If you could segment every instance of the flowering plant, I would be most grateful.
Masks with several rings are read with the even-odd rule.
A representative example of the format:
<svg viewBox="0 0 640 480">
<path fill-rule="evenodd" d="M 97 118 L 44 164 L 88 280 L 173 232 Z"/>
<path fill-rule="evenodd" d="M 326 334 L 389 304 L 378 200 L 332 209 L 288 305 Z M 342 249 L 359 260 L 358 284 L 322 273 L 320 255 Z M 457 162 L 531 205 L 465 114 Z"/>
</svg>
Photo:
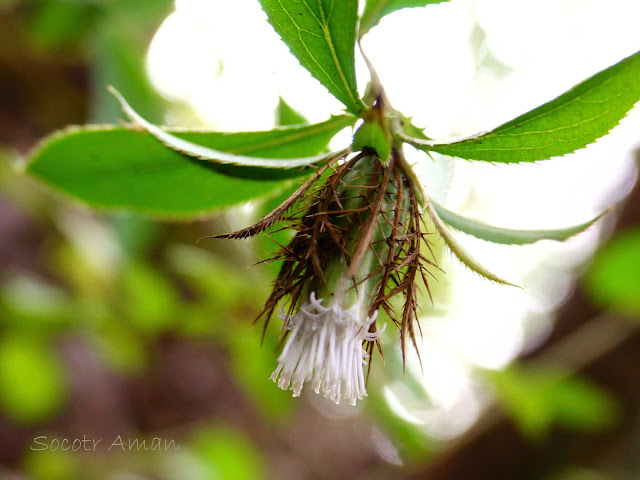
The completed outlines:
<svg viewBox="0 0 640 480">
<path fill-rule="evenodd" d="M 376 347 L 381 350 L 377 320 L 381 308 L 398 325 L 403 352 L 407 339 L 415 344 L 419 294 L 430 295 L 429 280 L 439 268 L 431 249 L 430 237 L 437 234 L 464 265 L 491 281 L 509 285 L 473 259 L 457 241 L 451 230 L 457 230 L 494 243 L 523 245 L 543 239 L 564 240 L 590 227 L 596 220 L 557 230 L 516 230 L 484 224 L 449 211 L 431 197 L 404 156 L 403 145 L 408 144 L 429 155 L 433 152 L 472 161 L 506 163 L 534 162 L 568 154 L 591 143 L 614 127 L 640 98 L 640 51 L 595 75 L 555 99 L 496 128 L 468 138 L 444 142 L 434 140 L 393 107 L 371 63 L 366 60 L 371 78 L 363 95 L 358 92 L 355 71 L 355 57 L 360 38 L 385 15 L 408 5 L 406 1 L 368 0 L 359 18 L 357 0 L 260 0 L 270 22 L 302 65 L 345 106 L 345 113 L 320 123 L 293 125 L 260 132 L 227 133 L 162 129 L 142 118 L 116 90 L 112 90 L 132 124 L 123 127 L 105 126 L 72 128 L 51 136 L 33 154 L 25 171 L 48 184 L 98 208 L 124 209 L 166 218 L 192 218 L 289 188 L 289 198 L 253 226 L 215 238 L 244 239 L 281 225 L 295 230 L 293 238 L 274 258 L 283 261 L 272 291 L 260 316 L 268 322 L 279 307 L 283 328 L 283 347 L 272 380 L 299 396 L 305 382 L 337 403 L 344 399 L 352 404 L 366 395 L 365 365 Z M 351 143 L 335 151 L 325 151 L 330 138 L 347 126 L 356 128 Z M 111 155 L 110 145 L 119 145 L 118 155 Z M 442 3 L 425 0 L 415 5 Z"/>
</svg>

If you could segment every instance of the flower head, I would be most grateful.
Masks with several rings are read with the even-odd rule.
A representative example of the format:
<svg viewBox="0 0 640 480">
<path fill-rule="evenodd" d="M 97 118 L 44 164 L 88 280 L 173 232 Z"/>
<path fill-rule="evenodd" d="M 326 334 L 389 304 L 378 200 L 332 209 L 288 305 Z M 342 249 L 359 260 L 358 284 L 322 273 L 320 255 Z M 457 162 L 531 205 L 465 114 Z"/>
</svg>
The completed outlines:
<svg viewBox="0 0 640 480">
<path fill-rule="evenodd" d="M 283 263 L 261 315 L 266 319 L 265 327 L 278 308 L 283 322 L 283 348 L 271 378 L 283 389 L 292 389 L 294 396 L 299 396 L 305 383 L 311 383 L 312 388 L 337 403 L 344 399 L 353 405 L 367 394 L 364 368 L 376 345 L 380 349 L 380 332 L 375 325 L 380 307 L 400 328 L 403 350 L 407 335 L 415 343 L 414 321 L 417 315 L 417 286 L 420 279 L 428 290 L 426 265 L 436 265 L 420 252 L 427 244 L 418 204 L 418 195 L 410 177 L 399 161 L 397 151 L 385 163 L 373 152 L 366 150 L 349 159 L 339 157 L 330 161 L 265 218 L 251 227 L 217 238 L 245 238 L 261 232 L 277 222 L 284 222 L 296 231 L 292 241 L 273 258 Z M 400 315 L 396 314 L 391 300 L 400 295 L 404 297 Z"/>
<path fill-rule="evenodd" d="M 284 323 L 284 328 L 288 333 L 287 341 L 278 360 L 278 366 L 270 377 L 283 389 L 291 388 L 295 397 L 299 396 L 305 382 L 310 382 L 315 392 L 320 393 L 337 403 L 343 398 L 353 405 L 366 394 L 364 367 L 369 356 L 362 343 L 376 341 L 384 329 L 377 332 L 369 332 L 369 328 L 376 320 L 377 312 L 370 316 L 363 315 L 363 305 L 359 301 L 349 308 L 345 309 L 335 300 L 328 307 L 312 292 L 308 301 L 301 305 L 293 316 L 281 311 L 280 316 Z"/>
</svg>

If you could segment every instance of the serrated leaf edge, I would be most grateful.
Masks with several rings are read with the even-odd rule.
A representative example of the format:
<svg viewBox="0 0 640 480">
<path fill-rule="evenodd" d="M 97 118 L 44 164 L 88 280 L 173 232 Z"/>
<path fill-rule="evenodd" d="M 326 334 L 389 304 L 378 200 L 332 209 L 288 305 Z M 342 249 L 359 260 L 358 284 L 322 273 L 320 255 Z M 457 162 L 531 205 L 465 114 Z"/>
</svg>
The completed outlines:
<svg viewBox="0 0 640 480">
<path fill-rule="evenodd" d="M 639 51 L 590 76 L 559 95 L 527 112 L 492 129 L 448 142 L 437 142 L 433 140 L 425 140 L 413 137 L 399 130 L 395 132 L 398 138 L 407 143 L 427 153 L 434 152 L 454 158 L 459 158 L 469 161 L 477 161 L 494 164 L 511 164 L 534 163 L 540 161 L 544 161 L 555 158 L 561 158 L 584 149 L 596 143 L 600 139 L 610 134 L 610 132 L 618 126 L 640 102 L 640 100 L 635 102 L 633 106 L 610 128 L 603 134 L 583 146 L 559 155 L 554 155 L 550 157 L 533 160 L 501 161 L 495 161 L 460 157 L 449 153 L 438 150 L 438 147 L 445 147 L 472 142 L 476 140 L 484 140 L 498 136 L 509 136 L 505 132 L 512 128 L 516 127 L 521 118 L 541 108 L 578 88 L 598 75 L 640 53 Z M 549 111 L 542 112 L 535 116 L 526 119 L 527 122 L 535 119 Z M 572 98 L 568 102 L 574 102 L 577 98 Z M 516 150 L 510 148 L 505 150 Z M 557 106 L 553 108 L 558 108 L 561 106 Z"/>
<path fill-rule="evenodd" d="M 146 120 L 135 111 L 115 88 L 109 86 L 109 90 L 119 102 L 126 116 L 133 122 L 138 125 L 163 144 L 168 147 L 182 154 L 201 160 L 224 164 L 251 167 L 286 169 L 316 164 L 336 156 L 337 151 L 308 157 L 281 159 L 266 158 L 237 155 L 212 149 L 184 140 L 173 135 Z M 348 147 L 344 149 L 345 153 Z"/>
<path fill-rule="evenodd" d="M 225 206 L 181 211 L 168 213 L 166 210 L 143 207 L 138 207 L 132 208 L 126 205 L 121 205 L 105 204 L 93 201 L 89 202 L 79 196 L 72 193 L 62 188 L 45 178 L 31 172 L 28 172 L 31 177 L 37 180 L 37 182 L 47 187 L 47 192 L 52 192 L 57 197 L 74 202 L 81 208 L 85 209 L 89 208 L 96 211 L 112 214 L 128 214 L 135 213 L 153 219 L 160 221 L 176 222 L 183 223 L 200 220 L 206 220 L 229 209 L 241 206 L 274 195 L 294 185 L 296 181 L 302 180 L 298 178 L 280 181 L 283 182 L 271 191 L 241 202 L 232 202 Z"/>
<path fill-rule="evenodd" d="M 389 14 L 402 10 L 410 8 L 425 8 L 432 5 L 436 5 L 450 1 L 451 0 L 441 0 L 437 2 L 430 2 L 422 6 L 408 6 L 402 7 L 395 9 L 391 12 L 382 15 L 378 18 L 377 14 L 373 16 L 374 21 L 364 25 L 364 32 L 360 22 L 358 30 L 358 35 L 360 38 L 370 31 L 373 28 L 379 24 L 380 20 Z M 379 13 L 385 9 L 389 2 L 389 0 L 383 0 L 379 2 L 377 8 L 373 11 Z"/>
<path fill-rule="evenodd" d="M 323 36 L 329 49 L 332 61 L 339 75 L 344 90 L 316 59 L 311 53 L 301 37 L 299 37 L 301 42 L 315 64 L 325 75 L 325 77 L 333 87 L 342 92 L 346 92 L 351 105 L 347 105 L 344 101 L 336 96 L 326 84 L 325 80 L 318 78 L 311 68 L 311 62 L 305 58 L 300 58 L 293 47 L 286 42 L 280 32 L 278 34 L 283 42 L 289 49 L 292 54 L 305 69 L 317 80 L 337 99 L 346 106 L 348 110 L 355 114 L 358 114 L 366 109 L 366 108 L 358 93 L 356 88 L 352 90 L 343 68 L 338 59 L 328 23 L 324 17 L 324 12 L 321 6 L 320 11 L 323 17 L 322 22 L 314 16 L 314 18 L 323 33 Z M 282 11 L 286 13 L 294 27 L 299 31 L 303 31 L 298 25 L 286 9 L 281 5 Z M 263 4 L 263 9 L 267 15 L 269 22 L 274 26 L 271 17 Z M 354 69 L 354 76 L 353 80 L 357 85 Z M 308 7 L 304 0 L 301 2 Z"/>
</svg>

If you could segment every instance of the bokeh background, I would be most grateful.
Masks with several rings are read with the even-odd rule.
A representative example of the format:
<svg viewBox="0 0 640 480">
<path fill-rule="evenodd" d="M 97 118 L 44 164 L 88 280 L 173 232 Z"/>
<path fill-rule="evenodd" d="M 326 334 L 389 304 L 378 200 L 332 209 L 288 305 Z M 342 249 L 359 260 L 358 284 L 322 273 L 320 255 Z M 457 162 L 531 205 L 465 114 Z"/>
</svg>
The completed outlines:
<svg viewBox="0 0 640 480">
<path fill-rule="evenodd" d="M 296 400 L 267 380 L 276 363 L 279 326 L 273 321 L 260 347 L 261 328 L 250 325 L 268 293 L 273 268 L 253 265 L 275 248 L 268 238 L 242 242 L 196 241 L 201 237 L 242 227 L 269 208 L 272 198 L 194 222 L 169 224 L 120 213 L 95 213 L 19 174 L 21 161 L 43 136 L 70 124 L 115 123 L 123 118 L 105 86 L 115 85 L 145 117 L 158 123 L 223 130 L 266 129 L 291 119 L 284 102 L 310 121 L 322 120 L 341 108 L 293 59 L 266 22 L 256 0 L 0 0 L 0 479 L 369 479 L 374 478 L 599 480 L 640 478 L 640 190 L 636 186 L 640 117 L 637 107 L 608 137 L 573 155 L 535 165 L 493 166 L 408 153 L 432 194 L 457 212 L 498 225 L 516 228 L 558 227 L 585 221 L 614 204 L 616 208 L 587 232 L 562 244 L 544 241 L 526 248 L 497 246 L 460 236 L 466 248 L 496 274 L 525 287 L 521 290 L 494 285 L 463 269 L 433 240 L 444 274 L 433 284 L 434 304 L 424 301 L 422 367 L 411 353 L 404 374 L 395 330 L 387 327 L 384 362 L 375 357 L 367 398 L 356 407 L 336 406 L 308 391 Z M 584 78 L 640 49 L 640 6 L 630 0 L 454 0 L 450 3 L 391 14 L 365 37 L 363 45 L 378 70 L 392 103 L 435 137 L 444 138 L 485 131 L 555 96 Z M 55 440 L 102 440 L 96 451 L 64 451 Z M 129 439 L 146 440 L 147 450 L 128 445 Z"/>
</svg>

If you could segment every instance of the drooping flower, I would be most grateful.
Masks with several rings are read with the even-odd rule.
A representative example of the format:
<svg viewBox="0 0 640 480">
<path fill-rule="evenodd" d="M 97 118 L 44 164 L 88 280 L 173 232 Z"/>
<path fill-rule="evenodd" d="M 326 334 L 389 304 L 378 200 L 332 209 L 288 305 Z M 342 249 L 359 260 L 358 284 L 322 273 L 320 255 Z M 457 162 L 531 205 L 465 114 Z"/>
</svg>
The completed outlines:
<svg viewBox="0 0 640 480">
<path fill-rule="evenodd" d="M 294 396 L 299 396 L 305 383 L 311 383 L 312 389 L 339 404 L 342 399 L 353 405 L 367 394 L 365 368 L 375 347 L 380 348 L 380 331 L 376 325 L 380 307 L 400 328 L 403 352 L 406 338 L 416 341 L 414 325 L 417 315 L 417 289 L 420 282 L 428 291 L 427 265 L 436 265 L 420 251 L 425 247 L 429 249 L 419 209 L 417 189 L 395 150 L 385 163 L 372 151 L 366 149 L 351 158 L 337 158 L 330 161 L 298 189 L 281 205 L 259 222 L 249 228 L 216 238 L 244 238 L 260 233 L 276 223 L 283 223 L 297 231 L 292 240 L 272 259 L 283 261 L 273 289 L 260 316 L 265 318 L 265 327 L 278 308 L 283 325 L 283 348 L 271 378 L 283 389 L 291 389 Z M 396 313 L 392 300 L 398 295 L 405 300 L 395 307 L 400 313 Z"/>
</svg>

